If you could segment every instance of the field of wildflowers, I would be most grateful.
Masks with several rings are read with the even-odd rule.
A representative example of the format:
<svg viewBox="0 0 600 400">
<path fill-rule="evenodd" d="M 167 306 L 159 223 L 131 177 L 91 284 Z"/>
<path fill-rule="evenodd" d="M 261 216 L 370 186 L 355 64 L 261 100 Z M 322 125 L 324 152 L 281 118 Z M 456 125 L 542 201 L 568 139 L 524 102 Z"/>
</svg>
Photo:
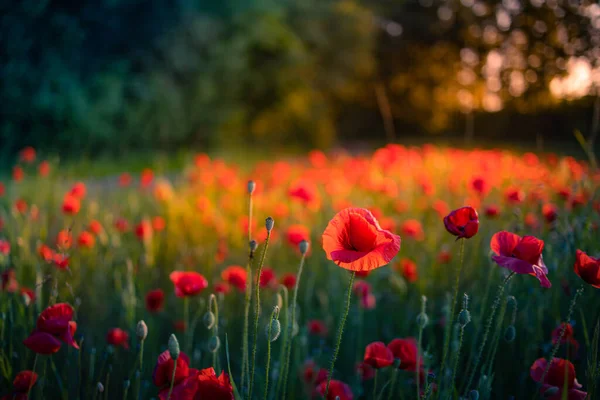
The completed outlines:
<svg viewBox="0 0 600 400">
<path fill-rule="evenodd" d="M 33 148 L 24 148 L 10 178 L 0 184 L 0 395 L 2 399 L 313 399 L 597 399 L 600 374 L 600 268 L 598 187 L 600 175 L 589 163 L 550 154 L 517 154 L 500 150 L 477 150 L 389 145 L 370 154 L 310 152 L 306 157 L 239 164 L 198 154 L 180 174 L 166 177 L 148 168 L 138 175 L 125 172 L 109 184 L 90 181 L 68 182 L 61 178 L 61 166 L 42 160 Z"/>
</svg>

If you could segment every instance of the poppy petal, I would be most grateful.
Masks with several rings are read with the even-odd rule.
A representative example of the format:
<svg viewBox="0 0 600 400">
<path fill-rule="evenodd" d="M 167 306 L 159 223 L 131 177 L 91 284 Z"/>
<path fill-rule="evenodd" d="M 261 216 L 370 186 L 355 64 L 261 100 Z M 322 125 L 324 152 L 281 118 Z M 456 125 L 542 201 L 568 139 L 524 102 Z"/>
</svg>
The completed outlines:
<svg viewBox="0 0 600 400">
<path fill-rule="evenodd" d="M 520 236 L 510 232 L 504 231 L 500 231 L 493 235 L 491 239 L 490 246 L 493 252 L 497 254 L 497 255 L 510 257 L 513 253 L 513 251 L 521 239 Z"/>
</svg>

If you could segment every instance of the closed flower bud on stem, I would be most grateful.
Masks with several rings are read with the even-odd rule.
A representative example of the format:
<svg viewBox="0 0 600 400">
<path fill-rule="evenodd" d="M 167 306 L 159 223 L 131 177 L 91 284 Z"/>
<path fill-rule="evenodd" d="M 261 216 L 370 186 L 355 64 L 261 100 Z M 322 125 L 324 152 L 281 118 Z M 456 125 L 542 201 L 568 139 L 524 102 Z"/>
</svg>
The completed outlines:
<svg viewBox="0 0 600 400">
<path fill-rule="evenodd" d="M 476 390 L 471 390 L 468 396 L 469 400 L 478 400 L 480 396 L 479 397 L 479 392 Z"/>
<path fill-rule="evenodd" d="M 175 335 L 171 333 L 171 335 L 168 342 L 168 348 L 170 355 L 173 360 L 177 360 L 180 354 L 180 347 L 177 339 Z"/>
<path fill-rule="evenodd" d="M 256 240 L 251 240 L 249 243 L 249 248 L 251 253 L 254 253 L 256 250 L 258 246 L 258 242 L 257 244 Z"/>
<path fill-rule="evenodd" d="M 137 323 L 136 328 L 136 334 L 138 338 L 140 341 L 144 341 L 146 338 L 148 334 L 148 328 L 146 324 L 143 320 L 141 320 Z"/>
<path fill-rule="evenodd" d="M 302 255 L 305 255 L 307 252 L 310 246 L 308 241 L 304 240 L 302 240 L 299 244 L 299 249 Z"/>
<path fill-rule="evenodd" d="M 255 190 L 256 186 L 256 184 L 253 180 L 249 180 L 247 184 L 247 190 L 250 195 L 252 195 Z"/>
<path fill-rule="evenodd" d="M 274 219 L 272 217 L 268 217 L 265 222 L 265 226 L 268 232 L 269 232 L 273 229 L 274 225 Z"/>
<path fill-rule="evenodd" d="M 212 353 L 214 353 L 218 351 L 220 347 L 220 340 L 217 336 L 213 336 L 209 339 L 208 344 L 208 350 Z"/>
<path fill-rule="evenodd" d="M 427 314 L 422 312 L 423 313 L 419 313 L 416 320 L 417 320 L 417 323 L 420 328 L 424 328 L 428 325 L 429 319 Z"/>
<path fill-rule="evenodd" d="M 99 393 L 103 393 L 104 391 L 104 385 L 100 382 L 98 382 L 97 385 L 97 390 Z"/>
<path fill-rule="evenodd" d="M 204 314 L 203 318 L 203 322 L 206 328 L 208 329 L 212 329 L 214 326 L 216 322 L 216 318 L 214 313 L 212 311 L 208 311 Z"/>
<path fill-rule="evenodd" d="M 504 335 L 505 341 L 509 343 L 513 342 L 516 336 L 516 331 L 514 326 L 512 325 L 511 325 L 507 327 L 507 328 Z"/>
<path fill-rule="evenodd" d="M 280 335 L 281 331 L 281 325 L 278 319 L 273 319 L 270 324 L 271 325 L 267 325 L 266 333 L 267 339 L 271 341 L 272 342 L 276 341 Z"/>
<path fill-rule="evenodd" d="M 459 324 L 464 328 L 471 320 L 471 316 L 469 311 L 465 309 L 464 309 L 459 313 L 458 320 Z"/>
</svg>

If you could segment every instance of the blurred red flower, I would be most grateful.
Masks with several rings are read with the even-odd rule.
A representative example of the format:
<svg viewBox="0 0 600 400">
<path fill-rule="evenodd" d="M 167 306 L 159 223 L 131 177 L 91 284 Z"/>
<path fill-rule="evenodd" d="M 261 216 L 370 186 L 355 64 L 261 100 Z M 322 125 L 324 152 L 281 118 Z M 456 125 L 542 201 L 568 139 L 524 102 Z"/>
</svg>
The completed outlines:
<svg viewBox="0 0 600 400">
<path fill-rule="evenodd" d="M 114 225 L 118 232 L 123 233 L 129 230 L 129 224 L 127 220 L 123 218 L 118 218 L 115 222 L 115 224 Z"/>
<path fill-rule="evenodd" d="M 24 400 L 28 399 L 28 394 L 37 381 L 38 377 L 38 374 L 32 371 L 26 370 L 18 373 L 13 381 L 13 390 L 11 394 L 2 397 L 2 400 Z"/>
<path fill-rule="evenodd" d="M 272 288 L 276 287 L 277 283 L 277 279 L 275 273 L 272 269 L 268 267 L 264 267 L 261 272 L 260 280 L 259 280 L 261 289 L 262 288 Z"/>
<path fill-rule="evenodd" d="M 12 176 L 14 181 L 16 182 L 20 182 L 24 177 L 24 172 L 22 168 L 18 166 L 14 166 L 16 167 L 13 167 Z"/>
<path fill-rule="evenodd" d="M 296 283 L 296 275 L 291 273 L 285 273 L 281 278 L 281 282 L 288 290 L 292 290 L 295 287 Z"/>
<path fill-rule="evenodd" d="M 375 369 L 370 365 L 364 362 L 361 362 L 357 364 L 357 371 L 359 375 L 363 381 L 369 380 L 374 378 L 375 374 Z"/>
<path fill-rule="evenodd" d="M 78 213 L 80 211 L 81 205 L 79 198 L 69 194 L 68 194 L 63 198 L 62 209 L 63 213 L 67 215 L 74 215 Z"/>
<path fill-rule="evenodd" d="M 168 349 L 159 355 L 157 362 L 153 371 L 152 379 L 155 386 L 162 388 L 169 386 L 173 377 L 173 370 L 175 367 L 175 361 L 172 359 Z M 184 352 L 180 352 L 179 356 L 177 359 L 177 366 L 175 370 L 175 375 L 174 380 L 175 384 L 178 384 L 190 375 L 189 358 Z"/>
<path fill-rule="evenodd" d="M 51 354 L 57 352 L 61 346 L 59 339 L 78 350 L 79 348 L 73 337 L 78 325 L 72 320 L 73 314 L 73 309 L 68 303 L 59 303 L 45 309 L 39 316 L 34 331 L 23 342 L 29 349 L 39 354 Z"/>
<path fill-rule="evenodd" d="M 144 241 L 149 240 L 152 236 L 153 231 L 152 226 L 152 225 L 149 220 L 144 219 L 138 224 L 136 226 L 134 231 L 139 240 Z"/>
<path fill-rule="evenodd" d="M 418 220 L 412 219 L 404 221 L 401 227 L 401 231 L 404 235 L 412 238 L 418 241 L 423 241 L 425 236 L 423 230 L 422 225 Z"/>
<path fill-rule="evenodd" d="M 77 241 L 79 246 L 85 248 L 91 248 L 94 246 L 95 242 L 95 238 L 90 232 L 84 231 L 83 230 L 78 237 Z"/>
<path fill-rule="evenodd" d="M 88 226 L 88 230 L 95 235 L 99 235 L 103 230 L 103 228 L 99 221 L 95 220 L 91 220 Z"/>
<path fill-rule="evenodd" d="M 557 219 L 558 215 L 558 211 L 557 207 L 553 204 L 548 203 L 543 205 L 542 209 L 542 213 L 546 221 L 546 222 L 551 223 L 555 221 Z"/>
<path fill-rule="evenodd" d="M 559 342 L 560 334 L 563 328 L 565 329 L 564 333 L 560 342 L 562 344 L 567 344 L 574 347 L 575 353 L 577 353 L 579 348 L 579 343 L 574 337 L 574 330 L 572 324 L 563 322 L 553 330 L 551 335 L 552 339 L 552 343 L 555 344 Z"/>
<path fill-rule="evenodd" d="M 418 278 L 418 274 L 417 267 L 416 263 L 412 260 L 406 258 L 400 259 L 400 271 L 407 282 L 414 283 Z"/>
<path fill-rule="evenodd" d="M 310 231 L 305 226 L 301 225 L 292 225 L 287 229 L 286 234 L 288 242 L 292 247 L 297 248 L 300 242 L 304 240 L 308 241 L 310 238 Z"/>
<path fill-rule="evenodd" d="M 152 229 L 157 232 L 160 232 L 164 230 L 166 226 L 166 223 L 163 217 L 159 216 L 156 216 L 152 218 Z"/>
<path fill-rule="evenodd" d="M 27 163 L 32 163 L 35 161 L 36 157 L 36 149 L 30 146 L 27 146 L 20 151 L 19 156 L 20 161 Z"/>
<path fill-rule="evenodd" d="M 41 177 L 47 177 L 50 173 L 51 168 L 49 162 L 44 160 L 38 166 L 38 172 Z"/>
<path fill-rule="evenodd" d="M 369 365 L 376 369 L 383 368 L 392 365 L 394 362 L 394 356 L 391 350 L 382 342 L 373 342 L 366 346 L 364 357 L 364 362 Z"/>
<path fill-rule="evenodd" d="M 417 365 L 417 342 L 415 338 L 410 337 L 402 339 L 401 338 L 393 339 L 387 346 L 392 353 L 395 359 L 400 359 L 401 361 L 399 368 L 400 369 L 408 371 L 416 371 Z M 420 368 L 423 364 L 423 358 L 420 356 Z"/>
<path fill-rule="evenodd" d="M 128 345 L 129 338 L 129 334 L 125 331 L 119 328 L 112 328 L 107 332 L 106 339 L 107 343 L 116 347 L 122 347 L 125 349 L 129 349 L 129 343 Z"/>
<path fill-rule="evenodd" d="M 500 214 L 500 210 L 498 206 L 494 205 L 490 205 L 485 208 L 485 215 L 490 218 L 494 218 L 498 216 Z"/>
<path fill-rule="evenodd" d="M 60 249 L 68 249 L 71 247 L 72 243 L 72 235 L 70 230 L 62 230 L 58 232 L 56 239 L 56 246 Z"/>
<path fill-rule="evenodd" d="M 132 180 L 132 178 L 130 174 L 128 173 L 122 173 L 119 177 L 119 186 L 122 187 L 126 187 L 130 185 Z"/>
<path fill-rule="evenodd" d="M 332 260 L 340 267 L 354 271 L 373 270 L 389 263 L 398 252 L 400 248 L 400 237 L 382 229 L 373 215 L 368 210 L 359 208 L 348 208 L 339 212 L 329 223 L 322 236 L 324 249 L 328 259 Z"/>
<path fill-rule="evenodd" d="M 491 257 L 498 265 L 511 271 L 520 274 L 528 274 L 534 276 L 539 280 L 542 287 L 550 288 L 551 284 L 547 277 L 548 270 L 543 261 L 542 252 L 544 245 L 543 241 L 532 236 L 527 236 L 521 237 L 513 233 L 505 231 L 500 231 L 493 235 L 490 244 L 492 251 L 496 254 Z"/>
<path fill-rule="evenodd" d="M 328 376 L 328 370 L 323 368 L 318 367 L 313 360 L 307 360 L 304 364 L 302 372 L 302 378 L 306 385 L 313 387 L 320 384 L 322 382 L 327 380 Z"/>
<path fill-rule="evenodd" d="M 523 202 L 525 195 L 523 191 L 519 189 L 513 187 L 506 189 L 505 196 L 507 201 L 512 204 L 517 204 Z"/>
<path fill-rule="evenodd" d="M 246 269 L 237 265 L 233 265 L 226 268 L 221 274 L 222 279 L 242 292 L 246 290 L 247 280 L 247 273 Z"/>
<path fill-rule="evenodd" d="M 319 320 L 310 320 L 307 324 L 309 334 L 325 337 L 327 336 L 328 330 L 326 325 L 323 321 Z"/>
<path fill-rule="evenodd" d="M 14 268 L 8 268 L 1 273 L 0 277 L 2 286 L 1 285 L 2 290 L 11 293 L 15 293 L 18 289 L 19 286 Z"/>
<path fill-rule="evenodd" d="M 146 295 L 145 300 L 146 307 L 149 312 L 153 313 L 161 311 L 163 307 L 164 303 L 164 296 L 165 298 L 164 291 L 161 289 L 150 290 Z"/>
<path fill-rule="evenodd" d="M 69 193 L 70 195 L 79 199 L 83 199 L 86 195 L 87 191 L 86 185 L 82 182 L 78 182 L 74 184 Z"/>
<path fill-rule="evenodd" d="M 540 391 L 544 399 L 555 400 L 561 400 L 563 389 L 567 389 L 567 398 L 570 400 L 585 400 L 587 393 L 579 390 L 582 386 L 577 382 L 575 369 L 572 363 L 567 360 L 559 358 L 553 358 L 547 373 L 542 383 L 542 377 L 548 365 L 548 361 L 544 358 L 540 358 L 534 362 L 530 369 L 530 375 L 533 380 L 541 384 Z M 552 389 L 555 393 L 545 393 Z"/>
<path fill-rule="evenodd" d="M 215 293 L 220 293 L 225 294 L 229 293 L 230 289 L 230 286 L 225 282 L 218 282 L 214 285 L 214 289 Z"/>
<path fill-rule="evenodd" d="M 467 206 L 466 207 L 462 207 L 453 211 L 444 218 L 444 224 L 447 231 L 451 234 L 458 237 L 456 239 L 465 238 L 471 238 L 478 232 L 479 222 L 477 211 L 473 207 Z"/>
<path fill-rule="evenodd" d="M 10 252 L 11 247 L 9 242 L 6 240 L 4 240 L 0 239 L 0 254 L 5 256 L 9 254 Z"/>
<path fill-rule="evenodd" d="M 353 395 L 350 387 L 346 384 L 338 380 L 332 379 L 330 383 L 329 391 L 325 400 L 334 400 L 338 399 L 341 400 L 353 400 Z M 323 380 L 317 387 L 316 391 L 319 395 L 324 396 L 326 391 L 327 386 L 327 382 Z"/>
<path fill-rule="evenodd" d="M 205 277 L 199 273 L 193 272 L 174 271 L 170 275 L 170 279 L 173 283 L 175 287 L 175 293 L 177 297 L 195 296 L 208 287 L 208 283 Z"/>
<path fill-rule="evenodd" d="M 147 168 L 141 172 L 140 179 L 140 184 L 142 188 L 146 188 L 150 186 L 152 184 L 154 177 L 154 173 L 151 169 Z"/>
<path fill-rule="evenodd" d="M 199 370 L 198 379 L 198 385 L 195 399 L 227 400 L 232 400 L 234 399 L 232 386 L 228 375 L 222 371 L 218 377 L 212 367 Z"/>
<path fill-rule="evenodd" d="M 600 259 L 589 256 L 584 252 L 580 250 L 576 250 L 576 260 L 574 266 L 574 272 L 584 281 L 594 287 L 600 289 Z"/>
</svg>

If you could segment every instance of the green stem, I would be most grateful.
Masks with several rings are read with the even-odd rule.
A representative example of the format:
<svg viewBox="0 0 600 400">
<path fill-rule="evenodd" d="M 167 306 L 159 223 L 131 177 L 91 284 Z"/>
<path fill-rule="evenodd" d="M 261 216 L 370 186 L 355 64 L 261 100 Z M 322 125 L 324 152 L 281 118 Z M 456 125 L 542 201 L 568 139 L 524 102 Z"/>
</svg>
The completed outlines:
<svg viewBox="0 0 600 400">
<path fill-rule="evenodd" d="M 484 350 L 492 323 L 497 309 L 501 300 L 506 284 L 512 277 L 516 273 L 511 272 L 499 287 L 498 292 L 491 307 L 491 311 L 488 318 L 486 322 L 484 334 L 482 342 L 480 346 L 476 355 L 473 367 L 469 376 L 465 390 L 469 390 L 472 383 Z"/>
<path fill-rule="evenodd" d="M 287 385 L 287 380 L 289 372 L 289 368 L 291 353 L 292 346 L 294 338 L 293 331 L 294 327 L 296 323 L 296 312 L 297 300 L 301 277 L 305 260 L 305 254 L 303 254 L 301 258 L 299 267 L 296 279 L 292 301 L 291 310 L 291 319 L 287 327 L 288 333 L 288 338 L 287 345 L 285 351 L 285 362 L 282 377 L 283 383 L 283 387 L 282 396 L 284 399 L 286 395 Z"/>
<path fill-rule="evenodd" d="M 271 356 L 272 329 L 272 322 L 276 317 L 280 309 L 276 306 L 273 310 L 269 319 L 267 345 L 267 357 L 265 371 L 265 384 L 264 395 L 263 400 L 267 400 L 268 395 L 269 379 L 270 366 Z"/>
<path fill-rule="evenodd" d="M 174 364 L 172 376 L 170 386 L 170 388 L 168 393 L 167 400 L 171 400 L 170 399 L 173 389 L 175 381 L 175 377 L 177 368 L 177 360 L 174 360 Z"/>
<path fill-rule="evenodd" d="M 218 337 L 219 335 L 218 327 L 219 321 L 219 312 L 217 299 L 215 295 L 211 294 L 209 301 L 209 310 L 214 309 L 215 321 L 213 328 L 213 336 Z M 219 376 L 220 370 L 218 363 L 218 356 L 219 348 L 217 351 L 213 352 L 213 362 L 212 364 L 215 371 Z"/>
<path fill-rule="evenodd" d="M 245 296 L 244 311 L 244 322 L 242 344 L 242 358 L 241 387 L 242 391 L 249 386 L 249 381 L 247 385 L 245 377 L 249 375 L 248 350 L 249 345 L 248 341 L 249 331 L 249 315 L 251 299 L 251 284 L 246 284 Z M 253 256 L 251 251 L 246 269 L 247 277 L 252 277 L 251 265 L 251 261 Z"/>
<path fill-rule="evenodd" d="M 32 369 L 32 373 L 28 389 L 26 397 L 27 400 L 29 399 L 30 394 L 34 381 L 34 376 L 38 358 L 38 354 L 36 352 Z"/>
<path fill-rule="evenodd" d="M 373 396 L 372 394 L 373 399 L 376 399 L 377 388 L 378 384 L 378 369 L 375 369 L 374 381 L 373 392 Z"/>
<path fill-rule="evenodd" d="M 191 328 L 189 324 L 189 297 L 185 296 L 183 299 L 183 316 L 184 326 L 186 330 L 185 333 L 185 348 L 187 353 L 190 354 L 191 346 L 192 348 L 192 343 Z"/>
<path fill-rule="evenodd" d="M 139 366 L 138 373 L 136 377 L 136 381 L 137 397 L 135 397 L 139 400 L 141 395 L 141 378 L 143 371 L 143 364 L 144 344 L 145 340 L 142 340 L 140 343 L 139 362 Z"/>
<path fill-rule="evenodd" d="M 464 337 L 464 332 L 465 328 L 466 327 L 461 325 L 460 329 L 459 338 L 459 343 L 456 356 L 455 357 L 453 370 L 451 379 L 450 384 L 450 389 L 451 393 L 454 393 L 455 388 L 455 384 L 456 374 L 458 367 L 460 358 L 460 354 Z"/>
<path fill-rule="evenodd" d="M 388 396 L 388 400 L 392 400 L 392 399 L 394 395 L 394 391 L 398 373 L 398 368 L 397 368 L 394 366 L 393 368 L 391 382 L 390 388 Z"/>
<path fill-rule="evenodd" d="M 458 295 L 460 277 L 462 270 L 464 262 L 464 246 L 465 238 L 460 239 L 461 244 L 460 249 L 460 263 L 456 273 L 451 310 L 449 317 L 449 320 L 447 324 L 446 335 L 444 346 L 441 366 L 440 371 L 441 377 L 442 375 L 441 383 L 445 382 L 444 381 L 443 377 L 449 350 L 450 338 L 452 335 L 452 330 Z"/>
<path fill-rule="evenodd" d="M 416 377 L 417 399 L 420 398 L 420 374 L 421 356 L 422 338 L 423 334 L 424 326 L 423 324 L 419 323 L 419 328 L 417 348 L 416 363 Z M 422 296 L 421 309 L 421 315 L 426 315 L 426 302 L 427 300 L 425 296 Z"/>
<path fill-rule="evenodd" d="M 336 360 L 338 356 L 341 344 L 344 327 L 348 315 L 351 302 L 351 299 L 353 284 L 355 278 L 356 272 L 353 271 L 351 274 L 350 280 L 347 291 L 345 309 L 342 316 L 338 330 L 337 339 L 328 374 L 326 389 L 324 398 L 327 398 L 330 385 Z"/>
<path fill-rule="evenodd" d="M 284 326 L 283 334 L 282 343 L 279 360 L 279 365 L 280 369 L 275 392 L 275 396 L 277 399 L 280 392 L 281 385 L 287 375 L 285 368 L 285 362 L 288 343 L 288 325 L 289 321 L 288 298 L 288 290 L 284 285 L 280 285 L 280 289 L 283 293 L 283 301 L 282 308 L 284 312 L 283 321 L 283 328 Z"/>
<path fill-rule="evenodd" d="M 252 359 L 250 377 L 249 395 L 248 399 L 252 398 L 255 370 L 256 353 L 257 347 L 258 337 L 258 325 L 260 310 L 260 278 L 266 255 L 268 247 L 271 232 L 269 229 L 265 242 L 265 246 L 261 258 L 257 272 L 255 286 L 255 304 L 254 327 L 254 337 L 252 353 Z"/>
</svg>

